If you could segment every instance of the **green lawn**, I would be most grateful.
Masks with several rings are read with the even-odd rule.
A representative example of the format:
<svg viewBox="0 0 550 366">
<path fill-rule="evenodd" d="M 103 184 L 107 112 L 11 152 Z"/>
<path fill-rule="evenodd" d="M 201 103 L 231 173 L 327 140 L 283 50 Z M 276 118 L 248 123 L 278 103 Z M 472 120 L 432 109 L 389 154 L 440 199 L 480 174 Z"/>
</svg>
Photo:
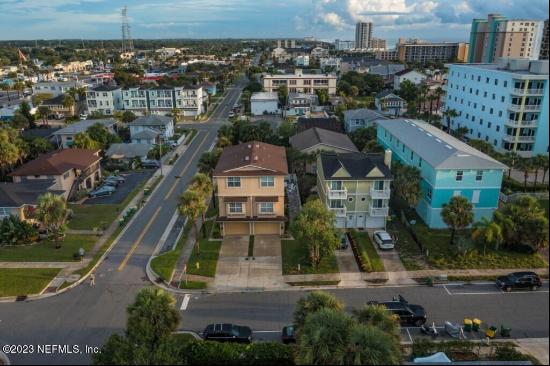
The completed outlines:
<svg viewBox="0 0 550 366">
<path fill-rule="evenodd" d="M 539 203 L 543 209 L 544 209 L 546 213 L 546 216 L 548 219 L 549 215 L 549 207 L 550 203 L 548 199 L 544 200 L 545 199 L 541 199 L 540 201 L 539 199 Z"/>
<path fill-rule="evenodd" d="M 37 294 L 41 292 L 53 279 L 60 271 L 60 269 L 54 268 L 42 269 L 44 268 L 2 268 L 0 271 L 0 297 L 15 296 Z"/>
<path fill-rule="evenodd" d="M 79 248 L 83 248 L 87 253 L 93 246 L 97 237 L 90 235 L 73 235 L 69 234 L 61 244 L 61 248 L 55 249 L 55 243 L 47 241 L 38 242 L 38 244 L 26 246 L 18 246 L 4 247 L 0 249 L 0 261 L 17 262 L 68 262 L 75 261 L 73 255 L 78 252 Z"/>
<path fill-rule="evenodd" d="M 317 268 L 315 268 L 309 263 L 308 250 L 306 245 L 295 240 L 281 240 L 282 248 L 282 257 L 283 275 L 308 274 L 337 273 L 339 272 L 335 254 L 323 259 Z M 300 264 L 300 272 L 298 269 L 298 264 Z"/>
<path fill-rule="evenodd" d="M 192 227 L 191 221 L 188 221 L 185 227 L 184 226 L 184 231 L 174 250 L 164 253 L 154 258 L 151 262 L 151 267 L 156 274 L 162 279 L 166 282 L 169 282 L 176 265 L 179 257 L 186 241 L 189 233 Z"/>
<path fill-rule="evenodd" d="M 362 269 L 366 272 L 381 272 L 385 271 L 384 265 L 377 252 L 369 236 L 368 232 L 363 232 L 351 231 L 351 235 L 354 240 L 357 244 L 358 251 L 362 261 Z"/>
<path fill-rule="evenodd" d="M 91 230 L 96 227 L 106 229 L 116 218 L 123 208 L 123 206 L 112 204 L 82 205 L 72 204 L 68 207 L 73 211 L 73 215 L 68 224 L 69 229 L 78 230 Z"/>
<path fill-rule="evenodd" d="M 396 249 L 405 268 L 410 271 L 426 269 L 426 264 L 422 256 L 419 248 L 409 232 L 404 226 L 403 224 L 396 219 L 388 225 L 387 231 L 392 235 L 397 238 L 397 242 Z"/>
<path fill-rule="evenodd" d="M 206 239 L 200 239 L 200 256 L 197 255 L 196 246 L 193 250 L 187 264 L 188 274 L 197 275 L 208 277 L 215 277 L 217 263 L 222 242 L 220 241 L 209 241 Z M 196 265 L 197 261 L 199 264 L 199 269 Z"/>
<path fill-rule="evenodd" d="M 207 283 L 203 281 L 187 281 L 187 284 L 183 279 L 180 283 L 180 289 L 206 289 L 207 287 Z"/>
</svg>

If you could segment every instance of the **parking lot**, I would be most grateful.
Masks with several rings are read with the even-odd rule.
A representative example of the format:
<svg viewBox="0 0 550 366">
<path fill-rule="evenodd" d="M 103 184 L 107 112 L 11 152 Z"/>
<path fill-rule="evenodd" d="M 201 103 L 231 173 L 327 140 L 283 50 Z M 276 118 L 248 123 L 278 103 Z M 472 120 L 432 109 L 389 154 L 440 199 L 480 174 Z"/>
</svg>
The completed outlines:
<svg viewBox="0 0 550 366">
<path fill-rule="evenodd" d="M 140 183 L 144 182 L 149 179 L 152 175 L 156 169 L 150 169 L 137 172 L 127 172 L 119 174 L 127 180 L 123 183 L 118 185 L 117 189 L 112 195 L 108 196 L 99 197 L 93 198 L 89 198 L 84 202 L 87 204 L 118 204 L 124 201 L 124 200 Z"/>
</svg>

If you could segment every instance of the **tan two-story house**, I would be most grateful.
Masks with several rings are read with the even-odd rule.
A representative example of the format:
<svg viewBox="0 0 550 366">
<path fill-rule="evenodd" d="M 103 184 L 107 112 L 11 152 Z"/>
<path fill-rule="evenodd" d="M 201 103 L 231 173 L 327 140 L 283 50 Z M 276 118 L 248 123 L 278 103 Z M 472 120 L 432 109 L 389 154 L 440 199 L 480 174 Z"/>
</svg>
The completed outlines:
<svg viewBox="0 0 550 366">
<path fill-rule="evenodd" d="M 219 213 L 218 222 L 221 223 L 222 236 L 249 235 L 282 235 L 285 229 L 284 204 L 285 191 L 284 180 L 288 173 L 286 154 L 285 148 L 255 141 L 225 148 L 213 173 L 214 182 L 217 189 L 217 198 L 219 206 Z"/>
</svg>

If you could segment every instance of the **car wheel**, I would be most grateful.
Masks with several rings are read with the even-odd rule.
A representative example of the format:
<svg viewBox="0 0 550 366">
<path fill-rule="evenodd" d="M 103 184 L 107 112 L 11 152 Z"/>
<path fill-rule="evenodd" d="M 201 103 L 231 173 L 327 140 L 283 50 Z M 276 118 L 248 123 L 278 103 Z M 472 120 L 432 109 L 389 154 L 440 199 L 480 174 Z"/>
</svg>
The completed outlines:
<svg viewBox="0 0 550 366">
<path fill-rule="evenodd" d="M 426 322 L 422 320 L 418 320 L 413 324 L 417 327 L 423 326 L 422 325 Z"/>
<path fill-rule="evenodd" d="M 506 293 L 507 292 L 511 292 L 512 291 L 512 287 L 510 286 L 509 286 L 505 288 Z"/>
<path fill-rule="evenodd" d="M 535 285 L 534 284 L 531 288 L 532 291 L 536 291 L 538 288 L 539 287 Z"/>
</svg>

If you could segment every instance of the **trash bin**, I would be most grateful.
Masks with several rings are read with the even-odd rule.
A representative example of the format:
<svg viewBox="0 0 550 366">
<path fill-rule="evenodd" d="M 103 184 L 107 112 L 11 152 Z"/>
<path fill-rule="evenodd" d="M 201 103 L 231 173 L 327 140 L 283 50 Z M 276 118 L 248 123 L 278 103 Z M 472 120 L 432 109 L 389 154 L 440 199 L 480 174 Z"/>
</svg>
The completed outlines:
<svg viewBox="0 0 550 366">
<path fill-rule="evenodd" d="M 482 321 L 480 319 L 475 318 L 472 322 L 472 327 L 473 331 L 474 331 L 478 332 L 480 328 Z"/>
<path fill-rule="evenodd" d="M 470 319 L 464 319 L 464 331 L 471 331 L 472 329 L 472 320 Z"/>
<path fill-rule="evenodd" d="M 495 326 L 492 326 L 488 328 L 486 332 L 486 337 L 493 339 L 495 337 L 497 329 Z"/>
<path fill-rule="evenodd" d="M 504 325 L 501 325 L 500 334 L 503 337 L 510 337 L 511 333 L 511 328 Z"/>
</svg>

